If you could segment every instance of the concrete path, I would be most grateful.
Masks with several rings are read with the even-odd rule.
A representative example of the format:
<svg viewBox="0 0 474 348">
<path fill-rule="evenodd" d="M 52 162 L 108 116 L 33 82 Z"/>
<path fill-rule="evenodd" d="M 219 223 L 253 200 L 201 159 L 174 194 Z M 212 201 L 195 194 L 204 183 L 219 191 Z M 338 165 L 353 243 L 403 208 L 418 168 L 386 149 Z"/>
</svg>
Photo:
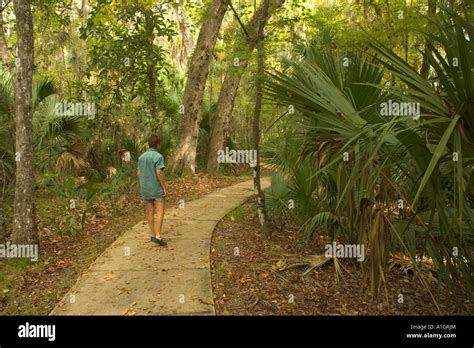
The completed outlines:
<svg viewBox="0 0 474 348">
<path fill-rule="evenodd" d="M 213 192 L 193 201 L 185 202 L 184 208 L 166 207 L 163 231 L 163 236 L 168 242 L 168 246 L 163 248 L 152 244 L 149 240 L 150 236 L 148 227 L 145 222 L 139 223 L 120 237 L 84 272 L 70 291 L 52 311 L 52 315 L 215 315 L 212 292 L 210 270 L 210 244 L 213 231 L 217 223 L 230 211 L 240 205 L 253 195 L 253 181 L 247 181 Z M 269 179 L 262 179 L 262 188 L 269 187 Z"/>
</svg>

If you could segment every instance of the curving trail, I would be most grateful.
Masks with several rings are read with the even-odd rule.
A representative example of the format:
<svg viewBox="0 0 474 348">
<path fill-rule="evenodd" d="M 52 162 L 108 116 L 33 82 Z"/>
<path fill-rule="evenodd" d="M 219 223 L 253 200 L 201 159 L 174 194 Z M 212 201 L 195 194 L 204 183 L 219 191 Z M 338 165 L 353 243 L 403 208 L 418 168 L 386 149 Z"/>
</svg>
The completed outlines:
<svg viewBox="0 0 474 348">
<path fill-rule="evenodd" d="M 253 195 L 253 182 L 249 180 L 214 192 L 192 201 L 186 202 L 184 208 L 175 208 L 167 207 L 163 228 L 163 236 L 168 242 L 168 246 L 164 248 L 153 245 L 149 240 L 149 231 L 145 222 L 139 223 L 116 240 L 81 276 L 72 288 L 51 312 L 50 315 L 215 315 L 212 292 L 210 270 L 210 246 L 213 230 L 218 221 L 230 211 L 240 205 Z M 262 189 L 267 188 L 271 182 L 268 178 L 262 178 Z"/>
</svg>

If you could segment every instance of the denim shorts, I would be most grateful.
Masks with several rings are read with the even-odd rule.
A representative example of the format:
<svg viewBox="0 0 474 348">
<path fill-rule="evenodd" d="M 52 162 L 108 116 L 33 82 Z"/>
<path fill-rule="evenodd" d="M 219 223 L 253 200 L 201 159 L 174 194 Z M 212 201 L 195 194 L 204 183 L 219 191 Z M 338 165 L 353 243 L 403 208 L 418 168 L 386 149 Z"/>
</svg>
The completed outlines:
<svg viewBox="0 0 474 348">
<path fill-rule="evenodd" d="M 161 197 L 150 199 L 144 199 L 144 201 L 151 202 L 164 202 L 164 198 L 162 195 Z"/>
</svg>

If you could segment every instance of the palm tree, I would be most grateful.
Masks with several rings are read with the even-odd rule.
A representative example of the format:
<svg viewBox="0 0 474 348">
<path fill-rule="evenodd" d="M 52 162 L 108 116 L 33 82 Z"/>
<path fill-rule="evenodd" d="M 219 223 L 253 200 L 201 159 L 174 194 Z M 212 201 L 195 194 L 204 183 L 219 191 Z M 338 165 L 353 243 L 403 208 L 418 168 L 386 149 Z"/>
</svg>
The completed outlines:
<svg viewBox="0 0 474 348">
<path fill-rule="evenodd" d="M 314 212 L 313 217 L 307 220 L 306 227 L 313 231 L 319 224 L 340 226 L 334 238 L 344 238 L 366 244 L 368 272 L 373 293 L 377 294 L 384 282 L 388 259 L 397 252 L 411 258 L 415 270 L 422 256 L 428 256 L 434 262 L 439 279 L 451 284 L 462 283 L 472 291 L 474 287 L 472 276 L 473 261 L 469 247 L 474 235 L 474 215 L 468 204 L 467 194 L 472 186 L 472 150 L 474 71 L 473 27 L 468 18 L 446 11 L 436 20 L 437 34 L 427 34 L 431 54 L 428 58 L 438 83 L 433 85 L 393 52 L 379 43 L 374 43 L 370 54 L 347 54 L 339 57 L 332 49 L 321 49 L 314 44 L 309 47 L 301 60 L 287 60 L 288 71 L 272 73 L 266 87 L 271 98 L 286 106 L 292 105 L 296 111 L 293 117 L 295 134 L 302 139 L 301 157 L 310 157 L 314 163 L 311 178 L 317 178 L 320 186 L 327 185 L 327 176 L 336 184 L 337 199 L 331 210 Z M 414 117 L 386 117 L 381 110 L 391 103 L 419 108 L 419 112 L 408 115 Z M 398 80 L 395 86 L 389 87 L 387 83 L 392 75 Z"/>
<path fill-rule="evenodd" d="M 47 80 L 38 80 L 33 83 L 33 131 L 35 154 L 35 166 L 42 172 L 48 169 L 64 173 L 88 168 L 88 164 L 85 158 L 87 151 L 84 140 L 83 122 L 79 117 L 55 115 L 55 105 L 58 100 L 53 83 Z M 11 200 L 13 192 L 15 157 L 14 95 L 14 82 L 12 77 L 0 69 L 0 208 L 2 219 L 3 236 L 6 234 L 7 215 L 4 210 L 6 202 Z"/>
</svg>

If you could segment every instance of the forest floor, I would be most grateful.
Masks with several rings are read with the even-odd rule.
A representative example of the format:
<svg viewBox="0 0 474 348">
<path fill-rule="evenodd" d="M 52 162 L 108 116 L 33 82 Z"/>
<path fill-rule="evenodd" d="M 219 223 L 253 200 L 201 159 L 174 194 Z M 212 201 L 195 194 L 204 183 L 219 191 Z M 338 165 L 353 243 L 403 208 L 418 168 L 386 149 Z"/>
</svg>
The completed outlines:
<svg viewBox="0 0 474 348">
<path fill-rule="evenodd" d="M 289 268 L 279 272 L 276 267 L 279 260 L 286 260 L 289 255 L 305 255 L 324 254 L 325 238 L 316 236 L 308 243 L 301 236 L 298 227 L 280 219 L 272 222 L 274 227 L 274 233 L 270 243 L 261 238 L 255 204 L 248 202 L 227 215 L 217 226 L 214 232 L 211 248 L 211 269 L 216 315 L 434 315 L 439 314 L 430 294 L 416 277 L 394 268 L 388 273 L 386 291 L 383 287 L 377 301 L 372 297 L 356 261 L 347 259 L 341 261 L 343 268 L 342 278 L 336 283 L 335 267 L 332 261 L 302 277 L 304 267 Z M 474 314 L 474 301 L 459 289 L 449 289 L 430 283 L 430 290 L 443 314 Z"/>
<path fill-rule="evenodd" d="M 247 202 L 232 211 L 219 222 L 212 235 L 208 237 L 210 245 L 211 278 L 207 280 L 213 289 L 210 300 L 201 300 L 200 305 L 215 306 L 215 314 L 222 315 L 426 315 L 439 313 L 430 294 L 415 276 L 394 269 L 388 273 L 386 291 L 383 287 L 377 301 L 373 299 L 356 262 L 342 259 L 343 273 L 341 279 L 336 283 L 334 263 L 330 262 L 302 277 L 303 268 L 293 268 L 278 272 L 274 266 L 288 255 L 309 255 L 320 254 L 327 242 L 324 238 L 315 236 L 309 243 L 301 238 L 297 226 L 280 219 L 272 221 L 274 234 L 270 242 L 262 240 L 254 203 Z M 47 196 L 37 204 L 40 218 L 41 256 L 38 262 L 31 263 L 25 260 L 0 260 L 0 315 L 46 315 L 69 292 L 78 278 L 118 239 L 143 219 L 143 205 L 135 186 L 125 197 L 113 202 L 102 202 L 93 213 L 82 233 L 75 235 L 59 235 L 50 229 L 50 220 L 46 217 L 57 216 L 59 208 Z M 219 207 L 219 200 L 223 198 L 216 190 L 250 179 L 247 177 L 212 177 L 201 174 L 195 176 L 170 181 L 170 196 L 167 202 L 167 211 L 176 208 L 180 199 L 185 199 L 185 203 L 213 192 L 208 199 L 212 207 Z M 474 314 L 474 301 L 459 289 L 453 290 L 431 283 L 430 290 L 443 314 Z M 200 216 L 193 217 L 200 223 L 212 226 L 219 219 L 207 220 L 208 209 L 201 209 Z M 135 301 L 130 301 L 130 307 L 117 314 L 132 315 L 139 313 Z M 116 295 L 130 296 L 128 285 L 116 290 Z M 196 258 L 202 268 L 210 256 L 203 253 Z M 175 258 L 179 250 L 171 249 L 170 257 Z M 160 268 L 160 272 L 167 272 L 171 267 Z M 140 230 L 145 232 L 146 226 L 142 223 Z M 209 245 L 203 244 L 203 249 L 209 250 Z M 404 298 L 400 304 L 400 294 Z M 173 221 L 177 228 L 179 222 Z"/>
<path fill-rule="evenodd" d="M 60 229 L 67 229 L 66 225 L 58 221 L 64 209 L 55 197 L 50 197 L 42 195 L 37 204 L 39 220 L 41 255 L 37 262 L 31 262 L 26 259 L 0 260 L 0 315 L 46 315 L 67 292 L 75 282 L 79 275 L 90 266 L 95 259 L 126 231 L 144 219 L 144 208 L 136 186 L 133 186 L 127 194 L 123 194 L 115 201 L 102 202 L 96 206 L 88 220 L 83 231 L 77 234 L 61 233 L 51 227 L 59 224 Z M 169 182 L 169 196 L 167 200 L 167 209 L 177 205 L 180 199 L 192 200 L 221 188 L 249 179 L 249 177 L 214 177 L 203 174 L 198 174 L 192 177 L 182 178 L 172 178 Z"/>
</svg>

